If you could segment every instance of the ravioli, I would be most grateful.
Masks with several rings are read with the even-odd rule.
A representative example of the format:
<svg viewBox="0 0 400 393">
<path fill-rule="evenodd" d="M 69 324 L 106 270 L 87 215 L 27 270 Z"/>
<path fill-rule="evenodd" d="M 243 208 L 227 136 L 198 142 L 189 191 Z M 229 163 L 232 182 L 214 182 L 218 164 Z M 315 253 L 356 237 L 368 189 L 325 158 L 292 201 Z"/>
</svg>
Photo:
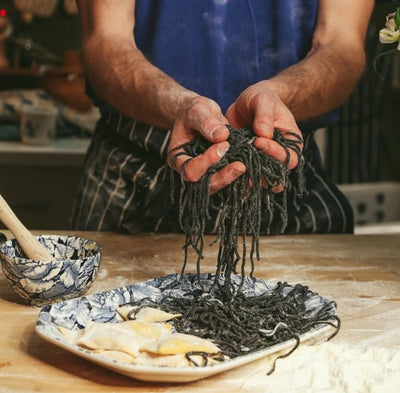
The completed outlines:
<svg viewBox="0 0 400 393">
<path fill-rule="evenodd" d="M 62 326 L 58 326 L 58 329 L 60 332 L 69 343 L 71 343 L 75 344 L 77 341 L 82 335 L 84 331 L 83 329 L 69 329 Z"/>
<path fill-rule="evenodd" d="M 142 307 L 136 314 L 134 320 L 126 320 L 119 322 L 100 323 L 92 321 L 88 323 L 84 329 L 69 329 L 59 326 L 59 330 L 67 341 L 92 351 L 97 354 L 110 360 L 132 364 L 155 366 L 188 367 L 196 365 L 214 364 L 218 361 L 207 356 L 209 354 L 220 354 L 219 348 L 211 341 L 193 335 L 176 332 L 172 325 L 164 322 L 179 316 L 181 314 L 171 314 L 153 307 Z M 126 319 L 133 308 L 129 306 L 124 306 L 117 309 L 121 316 Z"/>
<path fill-rule="evenodd" d="M 137 358 L 125 352 L 114 350 L 98 350 L 94 352 L 110 360 L 131 364 L 135 362 Z"/>
<path fill-rule="evenodd" d="M 145 351 L 160 355 L 164 355 L 185 354 L 191 352 L 202 352 L 210 354 L 214 354 L 220 352 L 219 348 L 211 341 L 193 335 L 174 332 L 159 339 L 151 342 L 141 348 L 142 351 Z"/>
<path fill-rule="evenodd" d="M 127 321 L 119 323 L 102 323 L 90 322 L 85 328 L 82 334 L 76 339 L 76 344 L 89 349 L 98 350 L 116 350 L 125 352 L 132 356 L 137 356 L 141 348 L 148 343 L 161 337 L 171 332 L 173 326 L 166 324 L 152 324 L 144 322 L 134 321 Z"/>
<path fill-rule="evenodd" d="M 168 321 L 174 318 L 181 316 L 181 314 L 172 314 L 156 308 L 147 306 L 135 306 L 125 305 L 117 308 L 117 311 L 124 320 L 134 320 L 146 322 L 163 322 Z"/>
</svg>

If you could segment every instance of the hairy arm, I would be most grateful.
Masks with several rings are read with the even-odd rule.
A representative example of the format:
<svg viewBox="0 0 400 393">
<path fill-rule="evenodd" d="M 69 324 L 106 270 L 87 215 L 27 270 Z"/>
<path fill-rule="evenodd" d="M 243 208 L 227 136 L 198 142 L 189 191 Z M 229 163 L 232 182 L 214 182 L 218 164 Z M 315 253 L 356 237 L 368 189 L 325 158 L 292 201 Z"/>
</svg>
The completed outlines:
<svg viewBox="0 0 400 393">
<path fill-rule="evenodd" d="M 304 120 L 332 109 L 342 104 L 354 88 L 362 73 L 365 65 L 364 41 L 368 25 L 374 4 L 374 0 L 320 0 L 319 5 L 317 24 L 313 39 L 312 48 L 304 60 L 282 72 L 267 82 L 270 88 L 277 92 L 282 101 L 286 104 L 297 120 Z"/>
<path fill-rule="evenodd" d="M 273 128 L 294 129 L 293 124 L 287 111 L 281 109 L 282 102 L 297 121 L 305 120 L 317 116 L 338 106 L 344 102 L 353 89 L 362 74 L 365 64 L 364 42 L 367 28 L 374 4 L 374 0 L 320 0 L 316 27 L 313 38 L 312 47 L 305 59 L 271 78 L 260 82 L 247 88 L 239 97 L 237 101 L 228 109 L 227 116 L 233 126 L 242 126 L 252 124 L 254 129 L 261 136 L 270 137 Z"/>
<path fill-rule="evenodd" d="M 135 0 L 77 0 L 80 18 L 84 61 L 89 80 L 96 93 L 115 108 L 129 116 L 145 123 L 172 131 L 168 151 L 180 152 L 179 146 L 189 141 L 199 134 L 214 143 L 204 153 L 190 160 L 185 167 L 183 175 L 187 181 L 196 181 L 207 171 L 208 167 L 220 160 L 229 147 L 227 140 L 229 132 L 226 127 L 227 121 L 216 102 L 186 89 L 148 61 L 136 45 L 134 36 L 135 16 Z M 241 163 L 231 163 L 213 176 L 210 182 L 210 192 L 214 192 L 230 183 L 244 172 L 246 167 Z M 183 165 L 190 157 L 181 154 L 174 164 L 174 169 L 180 172 Z"/>
<path fill-rule="evenodd" d="M 231 124 L 235 127 L 251 126 L 258 137 L 253 144 L 266 154 L 282 161 L 286 159 L 286 153 L 280 145 L 272 140 L 273 130 L 290 131 L 301 135 L 296 122 L 317 116 L 330 110 L 342 104 L 351 92 L 362 74 L 365 64 L 364 41 L 374 2 L 373 0 L 320 0 L 316 27 L 313 38 L 312 47 L 305 59 L 271 78 L 260 82 L 248 87 L 228 109 L 226 116 Z M 288 167 L 292 170 L 298 163 L 297 154 L 290 152 Z"/>
<path fill-rule="evenodd" d="M 138 120 L 163 128 L 171 129 L 177 116 L 177 112 L 185 100 L 192 99 L 198 96 L 193 92 L 187 90 L 149 62 L 137 47 L 135 43 L 133 32 L 135 22 L 134 18 L 135 0 L 77 0 L 80 17 L 84 60 L 90 82 L 97 94 L 122 112 Z"/>
</svg>

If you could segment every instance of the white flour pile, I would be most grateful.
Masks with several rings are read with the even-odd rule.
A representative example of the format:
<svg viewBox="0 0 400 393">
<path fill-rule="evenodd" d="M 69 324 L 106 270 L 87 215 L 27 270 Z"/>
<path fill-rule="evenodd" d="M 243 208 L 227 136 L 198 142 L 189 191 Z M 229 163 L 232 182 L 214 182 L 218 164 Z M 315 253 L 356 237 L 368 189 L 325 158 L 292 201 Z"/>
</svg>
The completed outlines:
<svg viewBox="0 0 400 393">
<path fill-rule="evenodd" d="M 324 343 L 324 344 L 309 346 L 303 345 L 287 358 L 277 360 L 275 372 L 266 379 L 263 379 L 265 392 L 284 393 L 321 393 L 325 392 L 334 393 L 398 393 L 400 388 L 400 347 L 384 348 L 360 346 L 354 346 L 346 344 Z M 243 386 L 244 390 L 255 391 L 259 388 L 259 379 L 254 375 L 255 379 L 249 378 Z"/>
</svg>

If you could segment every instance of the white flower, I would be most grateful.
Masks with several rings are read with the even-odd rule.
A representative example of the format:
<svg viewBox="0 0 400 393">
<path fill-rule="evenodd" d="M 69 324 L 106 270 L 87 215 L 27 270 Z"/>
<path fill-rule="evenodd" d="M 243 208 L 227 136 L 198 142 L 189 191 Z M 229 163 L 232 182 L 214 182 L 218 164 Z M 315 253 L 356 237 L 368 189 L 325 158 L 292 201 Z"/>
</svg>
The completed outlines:
<svg viewBox="0 0 400 393">
<path fill-rule="evenodd" d="M 386 27 L 380 30 L 379 33 L 379 38 L 380 42 L 384 44 L 388 44 L 396 42 L 399 42 L 397 49 L 400 50 L 400 36 L 400 32 L 398 28 L 396 30 L 396 24 L 394 19 L 392 18 L 388 18 L 386 22 Z"/>
</svg>

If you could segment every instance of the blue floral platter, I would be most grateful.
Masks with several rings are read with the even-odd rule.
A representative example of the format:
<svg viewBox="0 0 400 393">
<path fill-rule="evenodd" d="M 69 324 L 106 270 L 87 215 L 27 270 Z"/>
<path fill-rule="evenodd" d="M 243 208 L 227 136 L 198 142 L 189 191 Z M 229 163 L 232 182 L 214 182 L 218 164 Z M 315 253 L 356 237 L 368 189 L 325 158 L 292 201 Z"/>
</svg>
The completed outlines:
<svg viewBox="0 0 400 393">
<path fill-rule="evenodd" d="M 194 274 L 173 274 L 130 285 L 48 305 L 42 308 L 39 314 L 36 326 L 36 333 L 47 341 L 94 363 L 116 372 L 139 380 L 157 382 L 190 382 L 208 377 L 266 357 L 276 357 L 278 352 L 293 347 L 296 340 L 292 339 L 249 354 L 226 360 L 217 364 L 203 367 L 176 367 L 136 365 L 103 357 L 100 353 L 93 352 L 69 342 L 60 332 L 59 327 L 71 329 L 82 329 L 91 321 L 103 323 L 121 322 L 122 318 L 117 311 L 118 306 L 128 303 L 139 301 L 146 298 L 156 302 L 167 296 L 182 297 L 199 288 L 198 276 Z M 267 281 L 245 277 L 242 287 L 247 296 L 257 296 L 274 289 L 277 284 Z M 327 325 L 319 325 L 300 335 L 300 342 L 314 343 L 327 340 L 332 334 L 334 327 Z M 330 305 L 329 314 L 336 317 L 336 308 L 331 301 L 311 291 L 309 297 L 305 303 L 306 310 L 311 313 L 316 312 L 323 306 Z M 214 275 L 202 273 L 200 279 L 202 287 L 206 290 L 210 289 L 214 282 Z M 241 277 L 236 275 L 231 278 L 236 289 L 240 284 Z M 293 288 L 288 285 L 287 290 Z"/>
</svg>

